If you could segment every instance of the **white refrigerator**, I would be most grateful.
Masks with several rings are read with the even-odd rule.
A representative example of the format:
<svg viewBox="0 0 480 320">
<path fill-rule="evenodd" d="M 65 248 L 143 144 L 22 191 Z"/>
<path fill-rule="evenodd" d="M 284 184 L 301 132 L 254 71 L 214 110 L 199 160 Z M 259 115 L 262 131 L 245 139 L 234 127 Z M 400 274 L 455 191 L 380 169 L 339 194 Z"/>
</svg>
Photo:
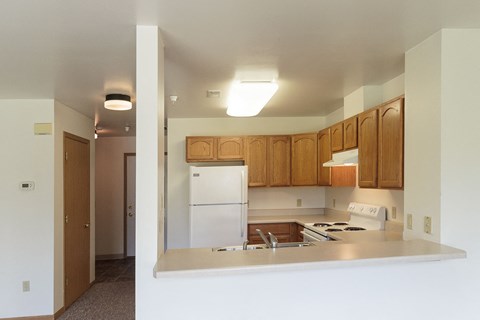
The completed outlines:
<svg viewBox="0 0 480 320">
<path fill-rule="evenodd" d="M 190 189 L 189 206 L 190 228 L 190 248 L 241 245 L 247 238 L 248 167 L 246 166 L 228 166 L 200 167 L 190 166 Z"/>
</svg>

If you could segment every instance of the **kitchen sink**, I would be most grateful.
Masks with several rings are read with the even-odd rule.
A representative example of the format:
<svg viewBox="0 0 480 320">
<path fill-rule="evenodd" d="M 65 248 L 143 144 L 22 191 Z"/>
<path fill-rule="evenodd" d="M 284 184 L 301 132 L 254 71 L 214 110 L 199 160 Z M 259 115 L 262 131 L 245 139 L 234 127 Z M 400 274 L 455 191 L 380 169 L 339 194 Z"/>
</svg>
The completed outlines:
<svg viewBox="0 0 480 320">
<path fill-rule="evenodd" d="M 315 245 L 311 242 L 288 242 L 284 243 L 279 243 L 277 244 L 277 248 L 285 248 L 298 247 L 302 247 L 313 246 Z"/>
<path fill-rule="evenodd" d="M 303 247 L 311 246 L 315 245 L 311 242 L 287 242 L 285 243 L 279 243 L 277 244 L 277 248 L 286 248 Z M 225 246 L 227 247 L 222 247 L 212 248 L 212 251 L 216 252 L 223 251 L 240 251 L 244 250 L 243 246 Z M 246 250 L 271 249 L 266 247 L 266 245 L 249 245 L 246 248 Z"/>
<path fill-rule="evenodd" d="M 243 247 L 244 246 L 228 246 L 224 247 L 212 248 L 212 251 L 216 252 L 221 251 L 240 251 L 244 250 Z M 255 250 L 262 249 L 266 249 L 266 246 L 264 245 L 248 245 L 246 249 L 249 250 Z"/>
</svg>

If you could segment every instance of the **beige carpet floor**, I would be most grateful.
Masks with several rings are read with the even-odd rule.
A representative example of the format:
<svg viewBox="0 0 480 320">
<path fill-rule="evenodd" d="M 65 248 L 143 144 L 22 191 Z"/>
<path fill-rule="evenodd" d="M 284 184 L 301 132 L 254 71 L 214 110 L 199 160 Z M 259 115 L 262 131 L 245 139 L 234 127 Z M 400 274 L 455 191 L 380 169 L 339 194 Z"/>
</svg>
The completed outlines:
<svg viewBox="0 0 480 320">
<path fill-rule="evenodd" d="M 96 261 L 96 280 L 91 288 L 71 305 L 59 319 L 60 320 L 128 320 L 135 319 L 135 262 L 134 258 L 117 260 L 101 261 Z"/>
</svg>

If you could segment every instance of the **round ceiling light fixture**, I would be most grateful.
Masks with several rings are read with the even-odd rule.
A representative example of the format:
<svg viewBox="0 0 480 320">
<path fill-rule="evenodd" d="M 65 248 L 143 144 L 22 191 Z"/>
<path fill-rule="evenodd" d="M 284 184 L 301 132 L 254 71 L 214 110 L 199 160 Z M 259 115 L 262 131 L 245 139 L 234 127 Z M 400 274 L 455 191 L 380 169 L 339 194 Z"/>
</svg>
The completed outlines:
<svg viewBox="0 0 480 320">
<path fill-rule="evenodd" d="M 130 96 L 122 94 L 107 94 L 105 99 L 104 106 L 107 109 L 117 111 L 122 111 L 129 110 L 132 108 L 132 104 Z"/>
</svg>

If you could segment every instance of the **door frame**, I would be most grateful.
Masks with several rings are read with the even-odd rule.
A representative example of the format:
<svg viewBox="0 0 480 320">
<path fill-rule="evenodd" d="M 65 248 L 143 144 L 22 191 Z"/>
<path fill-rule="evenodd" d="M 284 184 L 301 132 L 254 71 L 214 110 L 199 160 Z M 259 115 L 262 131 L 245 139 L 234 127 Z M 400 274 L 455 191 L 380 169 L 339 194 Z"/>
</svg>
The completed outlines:
<svg viewBox="0 0 480 320">
<path fill-rule="evenodd" d="M 63 211 L 62 215 L 63 235 L 63 300 L 63 308 L 67 309 L 72 303 L 67 306 L 66 303 L 66 296 L 67 292 L 66 283 L 67 276 L 66 271 L 67 250 L 66 246 L 67 230 L 65 221 L 66 201 L 65 202 L 66 194 L 65 181 L 66 177 L 65 162 L 66 138 L 71 139 L 79 142 L 84 143 L 88 146 L 89 158 L 90 160 L 90 140 L 77 136 L 68 132 L 64 131 L 63 134 L 62 149 L 62 159 L 63 191 Z M 90 195 L 91 187 L 91 164 L 89 159 L 88 171 L 89 169 L 88 180 L 89 178 L 88 189 L 88 213 L 89 221 L 91 221 L 91 199 Z M 88 276 L 89 288 L 92 284 L 90 281 L 91 275 L 90 271 L 91 257 L 90 255 L 91 251 L 91 228 L 89 228 L 88 248 L 89 254 L 88 272 Z"/>
<path fill-rule="evenodd" d="M 135 156 L 136 158 L 136 153 L 124 153 L 124 205 L 123 215 L 124 225 L 124 257 L 127 257 L 127 217 L 128 213 L 127 194 L 127 182 L 128 184 L 127 177 L 127 158 L 131 156 Z M 136 219 L 136 211 L 135 213 L 135 221 Z"/>
</svg>

